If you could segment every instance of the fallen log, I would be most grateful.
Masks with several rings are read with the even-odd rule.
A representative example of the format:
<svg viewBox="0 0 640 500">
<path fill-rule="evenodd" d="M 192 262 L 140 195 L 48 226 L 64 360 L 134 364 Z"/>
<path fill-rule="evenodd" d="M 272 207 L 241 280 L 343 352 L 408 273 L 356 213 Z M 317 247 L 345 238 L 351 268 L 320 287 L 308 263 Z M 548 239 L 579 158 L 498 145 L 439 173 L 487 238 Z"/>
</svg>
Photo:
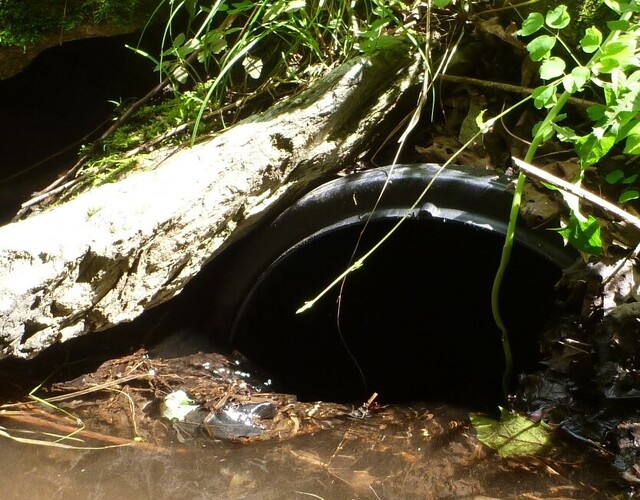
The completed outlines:
<svg viewBox="0 0 640 500">
<path fill-rule="evenodd" d="M 377 140 L 396 123 L 399 98 L 416 85 L 420 65 L 403 46 L 353 59 L 336 68 L 306 91 L 245 120 L 224 133 L 208 138 L 191 148 L 173 152 L 162 150 L 146 162 L 146 167 L 116 183 L 98 187 L 62 205 L 27 219 L 0 227 L 0 357 L 31 358 L 50 345 L 134 319 L 144 311 L 172 298 L 223 248 L 280 204 L 285 204 L 321 176 L 340 170 L 375 145 Z"/>
</svg>

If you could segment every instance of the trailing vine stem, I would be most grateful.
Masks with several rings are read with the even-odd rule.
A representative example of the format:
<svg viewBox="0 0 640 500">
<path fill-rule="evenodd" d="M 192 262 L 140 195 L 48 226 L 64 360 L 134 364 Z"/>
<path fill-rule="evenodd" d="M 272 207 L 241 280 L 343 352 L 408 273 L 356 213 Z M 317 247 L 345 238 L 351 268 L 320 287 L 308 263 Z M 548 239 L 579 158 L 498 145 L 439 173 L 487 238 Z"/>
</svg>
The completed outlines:
<svg viewBox="0 0 640 500">
<path fill-rule="evenodd" d="M 526 179 L 526 175 L 521 171 L 518 176 L 512 202 L 507 230 L 501 256 L 500 264 L 495 276 L 492 288 L 491 299 L 492 314 L 495 322 L 501 332 L 501 339 L 505 363 L 502 381 L 503 391 L 506 399 L 508 393 L 508 387 L 513 369 L 513 359 L 507 330 L 500 313 L 499 304 L 499 295 L 504 275 L 509 262 L 514 239 L 517 220 L 520 211 L 521 201 Z M 525 156 L 525 162 L 530 163 L 543 140 L 546 130 L 557 117 L 560 111 L 568 101 L 571 94 L 565 91 L 543 121 L 532 141 Z"/>
</svg>

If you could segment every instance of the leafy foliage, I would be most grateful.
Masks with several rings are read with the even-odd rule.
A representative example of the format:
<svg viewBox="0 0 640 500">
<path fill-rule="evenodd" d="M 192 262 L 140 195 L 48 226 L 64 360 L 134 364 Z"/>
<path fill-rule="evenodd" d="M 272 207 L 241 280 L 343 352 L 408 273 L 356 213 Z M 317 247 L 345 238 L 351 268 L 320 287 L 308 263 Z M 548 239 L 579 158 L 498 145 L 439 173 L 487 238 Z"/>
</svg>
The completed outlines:
<svg viewBox="0 0 640 500">
<path fill-rule="evenodd" d="M 607 23 L 610 32 L 606 38 L 596 26 L 588 27 L 579 43 L 580 51 L 591 58 L 584 64 L 578 62 L 584 58 L 574 53 L 561 41 L 560 32 L 572 22 L 565 5 L 559 5 L 545 14 L 533 12 L 524 21 L 518 35 L 528 37 L 545 30 L 526 45 L 531 60 L 541 62 L 539 72 L 541 79 L 550 82 L 534 90 L 533 94 L 534 104 L 538 109 L 549 109 L 548 118 L 554 112 L 553 118 L 541 123 L 534 131 L 534 137 L 538 139 L 527 156 L 532 157 L 538 145 L 556 135 L 561 140 L 573 144 L 580 161 L 581 171 L 574 182 L 580 183 L 587 168 L 595 166 L 618 144 L 624 144 L 623 154 L 640 155 L 640 57 L 638 48 L 640 44 L 640 25 L 632 13 L 640 11 L 638 0 L 606 1 L 609 7 L 620 15 L 619 19 Z M 565 101 L 559 105 L 557 94 L 561 89 L 566 97 L 581 91 L 588 87 L 603 96 L 603 103 L 590 107 L 588 114 L 592 121 L 590 129 L 581 133 L 560 124 L 562 117 L 559 112 Z M 583 216 L 577 203 L 569 202 L 572 211 L 568 226 L 559 232 L 582 252 L 600 254 L 602 250 L 596 218 Z M 636 189 L 623 193 L 619 201 L 625 202 L 636 198 Z M 564 47 L 564 53 L 559 55 L 552 54 L 558 43 Z M 573 65 L 568 71 L 565 53 L 569 55 Z"/>
<path fill-rule="evenodd" d="M 573 144 L 579 158 L 581 170 L 573 181 L 580 185 L 587 169 L 594 166 L 619 143 L 625 142 L 624 153 L 636 154 L 639 147 L 640 117 L 640 60 L 638 52 L 640 25 L 637 14 L 640 10 L 639 0 L 605 0 L 606 5 L 619 15 L 619 19 L 608 23 L 610 33 L 605 37 L 595 25 L 587 29 L 579 44 L 582 55 L 575 55 L 560 36 L 560 31 L 570 25 L 572 20 L 565 6 L 558 5 L 546 13 L 532 12 L 517 33 L 525 38 L 543 32 L 525 45 L 533 62 L 540 62 L 540 78 L 548 82 L 534 90 L 532 96 L 535 108 L 547 110 L 546 117 L 533 128 L 533 138 L 523 161 L 530 163 L 540 145 L 557 135 L 559 139 Z M 506 397 L 506 384 L 512 368 L 507 329 L 502 319 L 499 306 L 500 289 L 509 261 L 526 178 L 522 171 L 518 176 L 500 264 L 493 283 L 491 299 L 494 319 L 502 334 L 506 365 L 503 381 Z M 569 222 L 559 232 L 577 249 L 588 254 L 602 254 L 599 222 L 592 216 L 587 217 L 581 213 L 579 201 L 574 195 L 562 193 L 570 210 Z M 592 122 L 590 128 L 582 133 L 560 123 L 567 116 L 561 113 L 571 96 L 587 87 L 602 95 L 604 103 L 589 108 L 588 114 Z M 632 199 L 635 193 L 622 196 L 622 201 Z M 564 52 L 552 54 L 559 44 Z M 589 60 L 583 65 L 580 60 L 590 56 Z M 567 67 L 566 54 L 572 63 Z"/>
<path fill-rule="evenodd" d="M 362 3 L 295 0 L 277 0 L 271 3 L 260 0 L 242 0 L 237 2 L 193 0 L 164 0 L 160 3 L 169 8 L 170 13 L 164 36 L 164 48 L 159 57 L 137 50 L 155 62 L 157 71 L 164 77 L 170 77 L 175 91 L 179 93 L 182 85 L 210 81 L 209 90 L 197 114 L 193 140 L 206 109 L 215 109 L 222 105 L 230 89 L 244 86 L 250 90 L 266 82 L 300 83 L 311 78 L 352 55 L 375 50 L 399 43 L 398 36 L 403 36 L 412 41 L 416 47 L 421 47 L 420 34 L 408 27 L 398 13 L 411 11 L 401 0 L 372 0 Z"/>
</svg>

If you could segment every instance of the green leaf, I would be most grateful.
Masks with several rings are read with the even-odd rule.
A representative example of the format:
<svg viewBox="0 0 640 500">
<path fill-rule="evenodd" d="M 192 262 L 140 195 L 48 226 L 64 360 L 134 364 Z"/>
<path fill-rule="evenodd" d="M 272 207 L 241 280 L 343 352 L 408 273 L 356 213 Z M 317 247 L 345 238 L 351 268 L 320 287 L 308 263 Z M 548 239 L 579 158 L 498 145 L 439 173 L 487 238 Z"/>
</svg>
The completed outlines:
<svg viewBox="0 0 640 500">
<path fill-rule="evenodd" d="M 578 250 L 586 253 L 598 255 L 602 253 L 602 242 L 600 234 L 601 232 L 599 222 L 593 216 L 589 216 L 586 220 L 580 221 L 572 212 L 568 226 L 557 231 Z"/>
<path fill-rule="evenodd" d="M 624 177 L 624 173 L 621 169 L 616 169 L 612 171 L 605 177 L 606 182 L 610 184 L 615 184 L 622 180 Z"/>
<path fill-rule="evenodd" d="M 604 44 L 602 47 L 603 55 L 608 56 L 617 56 L 621 59 L 625 59 L 634 53 L 636 46 L 636 42 L 634 37 L 629 35 L 619 37 L 617 40 Z"/>
<path fill-rule="evenodd" d="M 602 57 L 593 67 L 594 73 L 599 74 L 606 74 L 611 73 L 620 66 L 620 61 L 615 57 Z"/>
<path fill-rule="evenodd" d="M 441 9 L 447 7 L 450 3 L 451 5 L 451 0 L 434 0 L 434 5 L 435 3 L 436 7 L 441 8 Z"/>
<path fill-rule="evenodd" d="M 364 53 L 370 53 L 382 49 L 387 48 L 401 44 L 403 42 L 398 38 L 393 36 L 387 35 L 382 35 L 375 38 L 363 40 L 359 45 L 359 49 Z"/>
<path fill-rule="evenodd" d="M 631 26 L 630 22 L 626 20 L 620 19 L 621 20 L 616 20 L 608 21 L 607 23 L 607 27 L 608 27 L 610 31 L 628 31 L 631 27 Z"/>
<path fill-rule="evenodd" d="M 540 67 L 540 77 L 545 80 L 548 80 L 556 78 L 564 74 L 564 70 L 566 66 L 566 64 L 563 59 L 553 56 L 543 62 Z"/>
<path fill-rule="evenodd" d="M 566 91 L 570 93 L 574 93 L 580 91 L 589 80 L 591 75 L 591 73 L 589 69 L 583 66 L 577 66 L 572 69 L 571 74 L 567 75 L 563 78 L 563 85 Z"/>
<path fill-rule="evenodd" d="M 548 12 L 545 19 L 546 24 L 551 28 L 556 29 L 562 29 L 566 27 L 570 22 L 570 16 L 567 11 L 567 7 L 561 4 L 556 7 Z"/>
<path fill-rule="evenodd" d="M 620 134 L 618 141 L 630 136 L 636 135 L 640 135 L 640 119 L 634 119 L 632 118 L 631 121 L 620 128 Z M 631 117 L 635 116 L 632 113 Z M 628 113 L 624 113 L 625 115 Z"/>
<path fill-rule="evenodd" d="M 490 118 L 485 121 L 484 116 L 487 110 L 483 108 L 478 114 L 475 119 L 475 122 L 479 130 L 484 134 L 488 132 L 494 124 L 495 120 L 494 118 Z"/>
<path fill-rule="evenodd" d="M 602 157 L 604 157 L 615 143 L 615 136 L 609 134 L 605 134 L 601 137 L 599 137 L 600 134 L 592 133 L 578 139 L 576 142 L 576 150 L 580 158 L 581 164 L 583 168 L 596 164 Z M 597 128 L 593 130 L 596 132 Z"/>
<path fill-rule="evenodd" d="M 541 142 L 545 142 L 549 140 L 554 136 L 555 132 L 554 127 L 548 126 L 543 130 L 539 130 L 543 122 L 542 121 L 535 124 L 532 129 L 532 136 L 535 137 L 539 135 L 537 134 L 542 134 Z"/>
<path fill-rule="evenodd" d="M 543 422 L 535 423 L 524 417 L 511 413 L 500 407 L 501 417 L 499 421 L 477 414 L 470 414 L 470 420 L 476 431 L 479 441 L 489 447 L 496 450 L 500 456 L 505 457 L 517 455 L 532 455 L 539 454 L 548 449 L 551 439 L 551 431 L 548 425 Z"/>
<path fill-rule="evenodd" d="M 522 27 L 517 33 L 518 35 L 523 36 L 528 36 L 536 32 L 541 29 L 544 24 L 544 19 L 541 13 L 536 12 L 532 12 L 523 22 Z"/>
<path fill-rule="evenodd" d="M 303 9 L 306 7 L 306 0 L 293 0 L 289 2 L 288 3 L 285 9 L 285 12 L 290 12 L 298 10 Z"/>
<path fill-rule="evenodd" d="M 635 52 L 637 44 L 635 37 L 629 35 L 625 35 L 620 37 L 615 41 L 609 43 L 605 43 L 601 48 L 602 52 L 602 56 L 594 66 L 594 69 L 600 73 L 610 73 L 616 68 L 622 68 L 635 67 L 637 64 L 637 59 L 635 56 Z"/>
<path fill-rule="evenodd" d="M 634 12 L 638 12 L 640 9 L 640 3 L 636 0 L 604 0 L 605 4 L 611 9 L 619 14 L 630 11 Z"/>
<path fill-rule="evenodd" d="M 628 135 L 626 140 L 625 147 L 623 151 L 624 154 L 633 155 L 640 155 L 640 133 L 636 134 L 632 134 Z"/>
<path fill-rule="evenodd" d="M 640 192 L 636 190 L 627 190 L 622 193 L 619 198 L 619 203 L 623 203 L 634 200 L 640 198 Z"/>
<path fill-rule="evenodd" d="M 555 129 L 558 139 L 563 142 L 575 143 L 575 141 L 579 138 L 576 134 L 574 130 L 569 127 L 565 126 L 561 126 L 554 123 L 551 123 L 552 127 Z"/>
<path fill-rule="evenodd" d="M 225 33 L 220 30 L 212 30 L 207 31 L 203 36 L 202 41 L 203 50 L 198 56 L 199 61 L 202 54 L 204 60 L 207 55 L 213 54 L 215 55 L 220 53 L 227 48 L 227 44 L 223 34 Z"/>
<path fill-rule="evenodd" d="M 531 95 L 534 99 L 534 105 L 537 109 L 541 109 L 544 107 L 550 107 L 554 105 L 557 100 L 556 94 L 556 90 L 557 90 L 555 85 L 547 85 L 536 88 Z"/>
<path fill-rule="evenodd" d="M 635 183 L 638 177 L 638 174 L 634 174 L 624 179 L 623 184 L 625 184 L 626 185 Z"/>
<path fill-rule="evenodd" d="M 622 14 L 622 9 L 621 2 L 619 2 L 615 0 L 604 0 L 604 3 L 612 10 L 618 14 Z"/>
<path fill-rule="evenodd" d="M 594 26 L 586 29 L 584 37 L 579 42 L 582 49 L 585 53 L 592 53 L 596 51 L 600 46 L 602 42 L 603 36 L 599 29 Z"/>
<path fill-rule="evenodd" d="M 268 23 L 272 21 L 280 15 L 286 9 L 286 5 L 284 0 L 277 0 L 267 9 L 263 16 L 263 22 Z"/>
<path fill-rule="evenodd" d="M 529 43 L 526 47 L 530 55 L 530 58 L 534 61 L 539 61 L 546 57 L 549 53 L 556 43 L 556 38 L 548 35 L 542 35 L 537 37 Z"/>
<path fill-rule="evenodd" d="M 601 119 L 604 118 L 606 109 L 604 105 L 596 104 L 587 108 L 587 114 L 592 121 L 596 122 Z"/>
</svg>

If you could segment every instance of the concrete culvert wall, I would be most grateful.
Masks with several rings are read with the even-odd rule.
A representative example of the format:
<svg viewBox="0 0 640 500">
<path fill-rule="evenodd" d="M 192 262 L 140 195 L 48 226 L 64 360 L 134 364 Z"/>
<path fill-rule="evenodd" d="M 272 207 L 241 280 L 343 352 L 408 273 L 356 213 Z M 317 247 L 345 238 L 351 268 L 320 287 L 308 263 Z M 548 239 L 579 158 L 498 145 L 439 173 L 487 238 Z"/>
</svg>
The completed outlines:
<svg viewBox="0 0 640 500">
<path fill-rule="evenodd" d="M 387 168 L 337 180 L 317 189 L 284 212 L 268 226 L 258 230 L 221 258 L 210 272 L 216 285 L 213 316 L 215 332 L 303 400 L 362 401 L 375 391 L 385 403 L 423 400 L 452 402 L 479 409 L 493 409 L 501 400 L 501 377 L 504 364 L 500 336 L 491 316 L 490 291 L 500 256 L 510 203 L 505 181 L 488 172 L 460 169 L 445 171 L 402 227 L 357 271 L 350 274 L 343 289 L 339 328 L 337 327 L 337 287 L 310 310 L 296 316 L 295 310 L 312 298 L 346 268 L 367 216 L 388 174 Z M 560 238 L 547 231 L 530 231 L 521 226 L 502 292 L 502 311 L 510 332 L 517 372 L 535 371 L 539 360 L 538 337 L 553 312 L 553 288 L 562 268 L 573 260 L 571 253 L 561 248 Z M 373 246 L 410 207 L 438 167 L 425 165 L 395 168 L 386 193 L 360 243 L 359 256 Z"/>
</svg>

